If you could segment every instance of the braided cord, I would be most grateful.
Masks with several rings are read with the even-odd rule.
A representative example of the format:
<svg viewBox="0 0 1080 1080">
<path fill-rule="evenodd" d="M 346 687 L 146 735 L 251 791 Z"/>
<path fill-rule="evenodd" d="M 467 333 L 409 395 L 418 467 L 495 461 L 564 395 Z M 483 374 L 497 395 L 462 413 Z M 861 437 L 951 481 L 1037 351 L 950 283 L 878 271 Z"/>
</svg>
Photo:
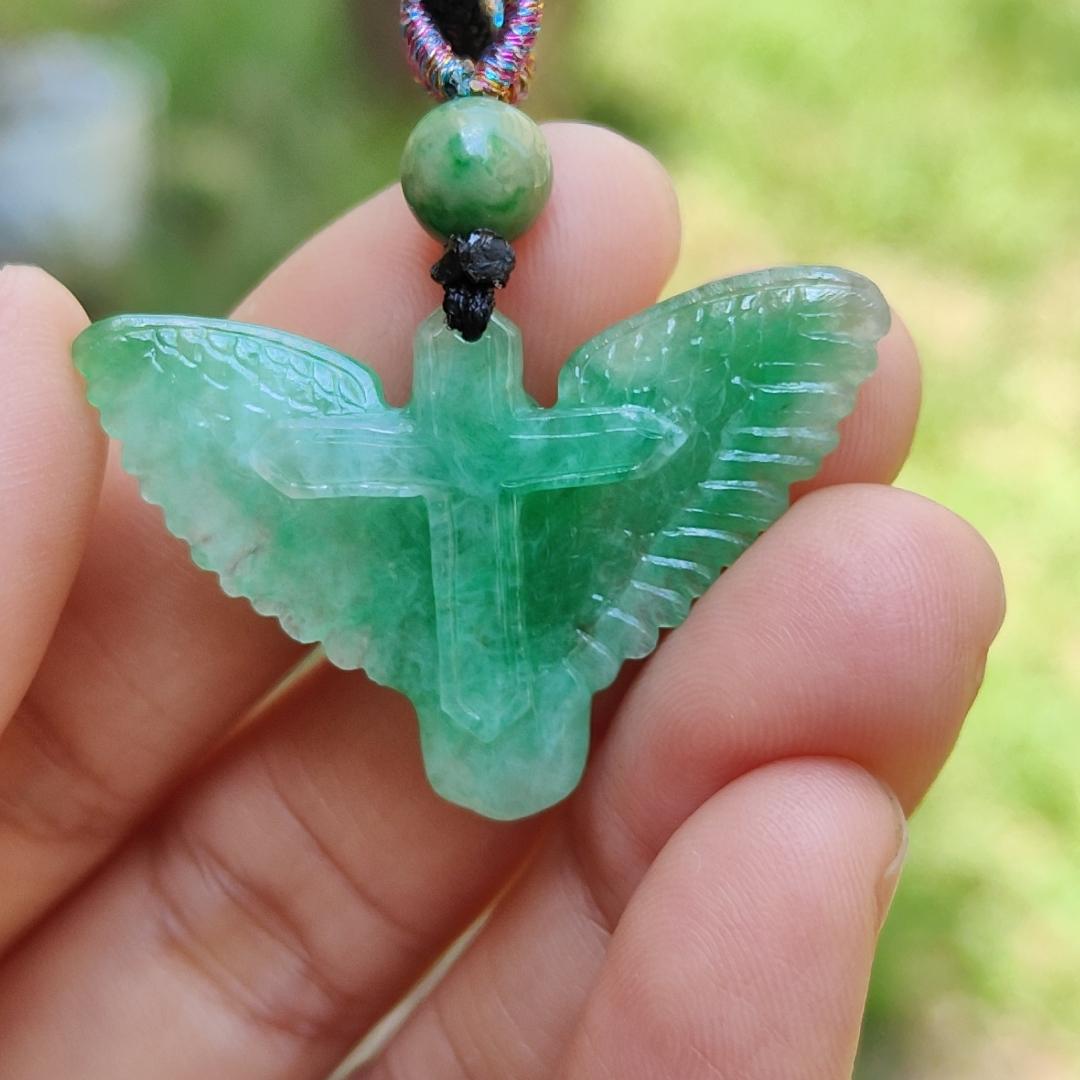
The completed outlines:
<svg viewBox="0 0 1080 1080">
<path fill-rule="evenodd" d="M 532 55 L 542 20 L 543 0 L 484 0 L 482 4 L 486 17 L 482 30 L 477 28 L 475 19 L 476 5 L 472 5 L 472 16 L 463 15 L 464 4 L 457 4 L 457 18 L 447 14 L 456 6 L 443 0 L 402 0 L 402 27 L 409 57 L 419 80 L 440 100 L 482 93 L 512 103 L 524 96 L 533 67 Z M 450 44 L 450 35 L 456 40 L 462 55 Z M 446 33 L 436 19 L 441 13 Z"/>
</svg>

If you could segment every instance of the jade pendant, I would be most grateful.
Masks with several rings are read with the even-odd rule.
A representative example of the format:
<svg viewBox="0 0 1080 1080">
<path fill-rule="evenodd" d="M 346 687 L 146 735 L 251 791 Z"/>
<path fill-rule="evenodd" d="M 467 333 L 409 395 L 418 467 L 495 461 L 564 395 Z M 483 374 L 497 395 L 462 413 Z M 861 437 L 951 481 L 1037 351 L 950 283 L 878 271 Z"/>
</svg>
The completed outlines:
<svg viewBox="0 0 1080 1080">
<path fill-rule="evenodd" d="M 301 642 L 322 643 L 329 660 L 405 692 L 416 706 L 429 781 L 443 797 L 493 818 L 513 820 L 560 802 L 578 784 L 588 752 L 591 698 L 614 680 L 624 660 L 649 655 L 662 628 L 681 624 L 694 601 L 787 507 L 789 485 L 812 475 L 837 441 L 836 425 L 851 409 L 890 321 L 878 289 L 856 274 L 819 267 L 759 272 L 716 283 L 672 299 L 612 328 L 576 351 L 561 372 L 557 405 L 542 409 L 522 389 L 523 344 L 514 325 L 497 315 L 481 341 L 469 345 L 434 315 L 417 332 L 412 400 L 403 410 L 387 406 L 375 373 L 329 348 L 272 329 L 193 318 L 124 316 L 93 325 L 75 343 L 75 358 L 107 431 L 124 443 L 124 463 L 201 566 L 218 574 L 225 592 L 245 598 Z"/>
</svg>

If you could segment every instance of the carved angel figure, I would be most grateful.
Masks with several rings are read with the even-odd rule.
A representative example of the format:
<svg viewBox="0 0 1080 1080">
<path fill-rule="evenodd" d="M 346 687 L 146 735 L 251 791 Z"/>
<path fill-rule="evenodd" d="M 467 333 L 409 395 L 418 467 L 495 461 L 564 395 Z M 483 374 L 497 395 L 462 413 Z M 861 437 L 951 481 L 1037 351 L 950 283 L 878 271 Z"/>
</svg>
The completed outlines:
<svg viewBox="0 0 1080 1080">
<path fill-rule="evenodd" d="M 266 328 L 195 318 L 122 316 L 94 325 L 76 342 L 75 357 L 107 430 L 124 444 L 124 462 L 199 564 L 302 642 L 321 643 L 329 659 L 407 693 L 417 709 L 430 782 L 444 797 L 495 818 L 520 818 L 558 802 L 577 785 L 588 753 L 591 697 L 614 680 L 624 660 L 649 655 L 661 629 L 682 623 L 693 601 L 787 508 L 789 485 L 812 475 L 837 442 L 837 424 L 851 409 L 890 321 L 877 287 L 846 270 L 805 267 L 771 270 L 719 281 L 662 303 L 604 332 L 577 350 L 562 368 L 556 406 L 542 410 L 522 389 L 522 346 L 516 327 L 498 315 L 481 341 L 469 345 L 434 316 L 418 330 L 412 400 L 402 410 L 386 405 L 378 377 L 365 366 L 322 345 Z"/>
</svg>

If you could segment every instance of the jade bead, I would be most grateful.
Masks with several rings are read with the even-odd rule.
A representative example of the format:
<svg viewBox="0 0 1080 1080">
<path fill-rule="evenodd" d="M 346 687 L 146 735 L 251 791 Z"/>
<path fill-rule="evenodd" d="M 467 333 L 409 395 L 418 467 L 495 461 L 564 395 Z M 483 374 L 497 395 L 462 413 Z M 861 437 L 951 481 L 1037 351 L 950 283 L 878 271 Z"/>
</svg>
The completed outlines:
<svg viewBox="0 0 1080 1080">
<path fill-rule="evenodd" d="M 552 182 L 552 163 L 549 149 L 540 128 L 520 110 L 487 96 L 457 98 L 434 109 L 421 120 L 407 142 L 402 163 L 402 184 L 406 200 L 420 224 L 443 242 L 451 236 L 486 227 L 509 241 L 523 234 L 539 216 L 549 198 Z"/>
</svg>

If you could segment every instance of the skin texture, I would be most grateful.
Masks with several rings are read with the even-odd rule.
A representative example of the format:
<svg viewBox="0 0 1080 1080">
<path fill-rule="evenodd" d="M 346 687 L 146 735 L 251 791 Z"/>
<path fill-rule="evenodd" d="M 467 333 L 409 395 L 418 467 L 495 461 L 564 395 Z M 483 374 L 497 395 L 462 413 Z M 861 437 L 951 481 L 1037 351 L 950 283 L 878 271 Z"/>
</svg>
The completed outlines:
<svg viewBox="0 0 1080 1080">
<path fill-rule="evenodd" d="M 942 765 L 973 698 L 1004 609 L 999 569 L 980 537 L 946 510 L 886 485 L 906 456 L 918 405 L 915 349 L 899 322 L 835 454 L 798 503 L 699 603 L 689 620 L 600 703 L 595 759 L 579 795 L 545 818 L 506 826 L 482 820 L 439 801 L 423 781 L 414 721 L 403 700 L 357 676 L 320 668 L 260 707 L 257 703 L 304 654 L 193 566 L 111 457 L 102 477 L 103 444 L 66 352 L 84 320 L 65 290 L 39 272 L 12 267 L 0 273 L 0 364 L 14 422 L 0 429 L 0 657 L 0 1032 L 5 1080 L 55 1080 L 56 1076 L 320 1080 L 496 895 L 503 899 L 470 950 L 361 1077 L 388 1080 L 419 1078 L 843 1078 L 850 1073 L 874 944 L 902 863 L 906 820 Z M 529 390 L 550 401 L 558 366 L 576 343 L 655 299 L 678 254 L 678 214 L 669 183 L 653 158 L 613 135 L 572 125 L 548 128 L 558 179 L 550 207 L 519 247 L 520 267 L 502 306 L 526 336 Z M 424 270 L 439 254 L 392 189 L 344 218 L 297 252 L 242 305 L 238 316 L 323 340 L 378 366 L 395 401 L 406 396 L 413 329 L 440 301 Z"/>
</svg>

